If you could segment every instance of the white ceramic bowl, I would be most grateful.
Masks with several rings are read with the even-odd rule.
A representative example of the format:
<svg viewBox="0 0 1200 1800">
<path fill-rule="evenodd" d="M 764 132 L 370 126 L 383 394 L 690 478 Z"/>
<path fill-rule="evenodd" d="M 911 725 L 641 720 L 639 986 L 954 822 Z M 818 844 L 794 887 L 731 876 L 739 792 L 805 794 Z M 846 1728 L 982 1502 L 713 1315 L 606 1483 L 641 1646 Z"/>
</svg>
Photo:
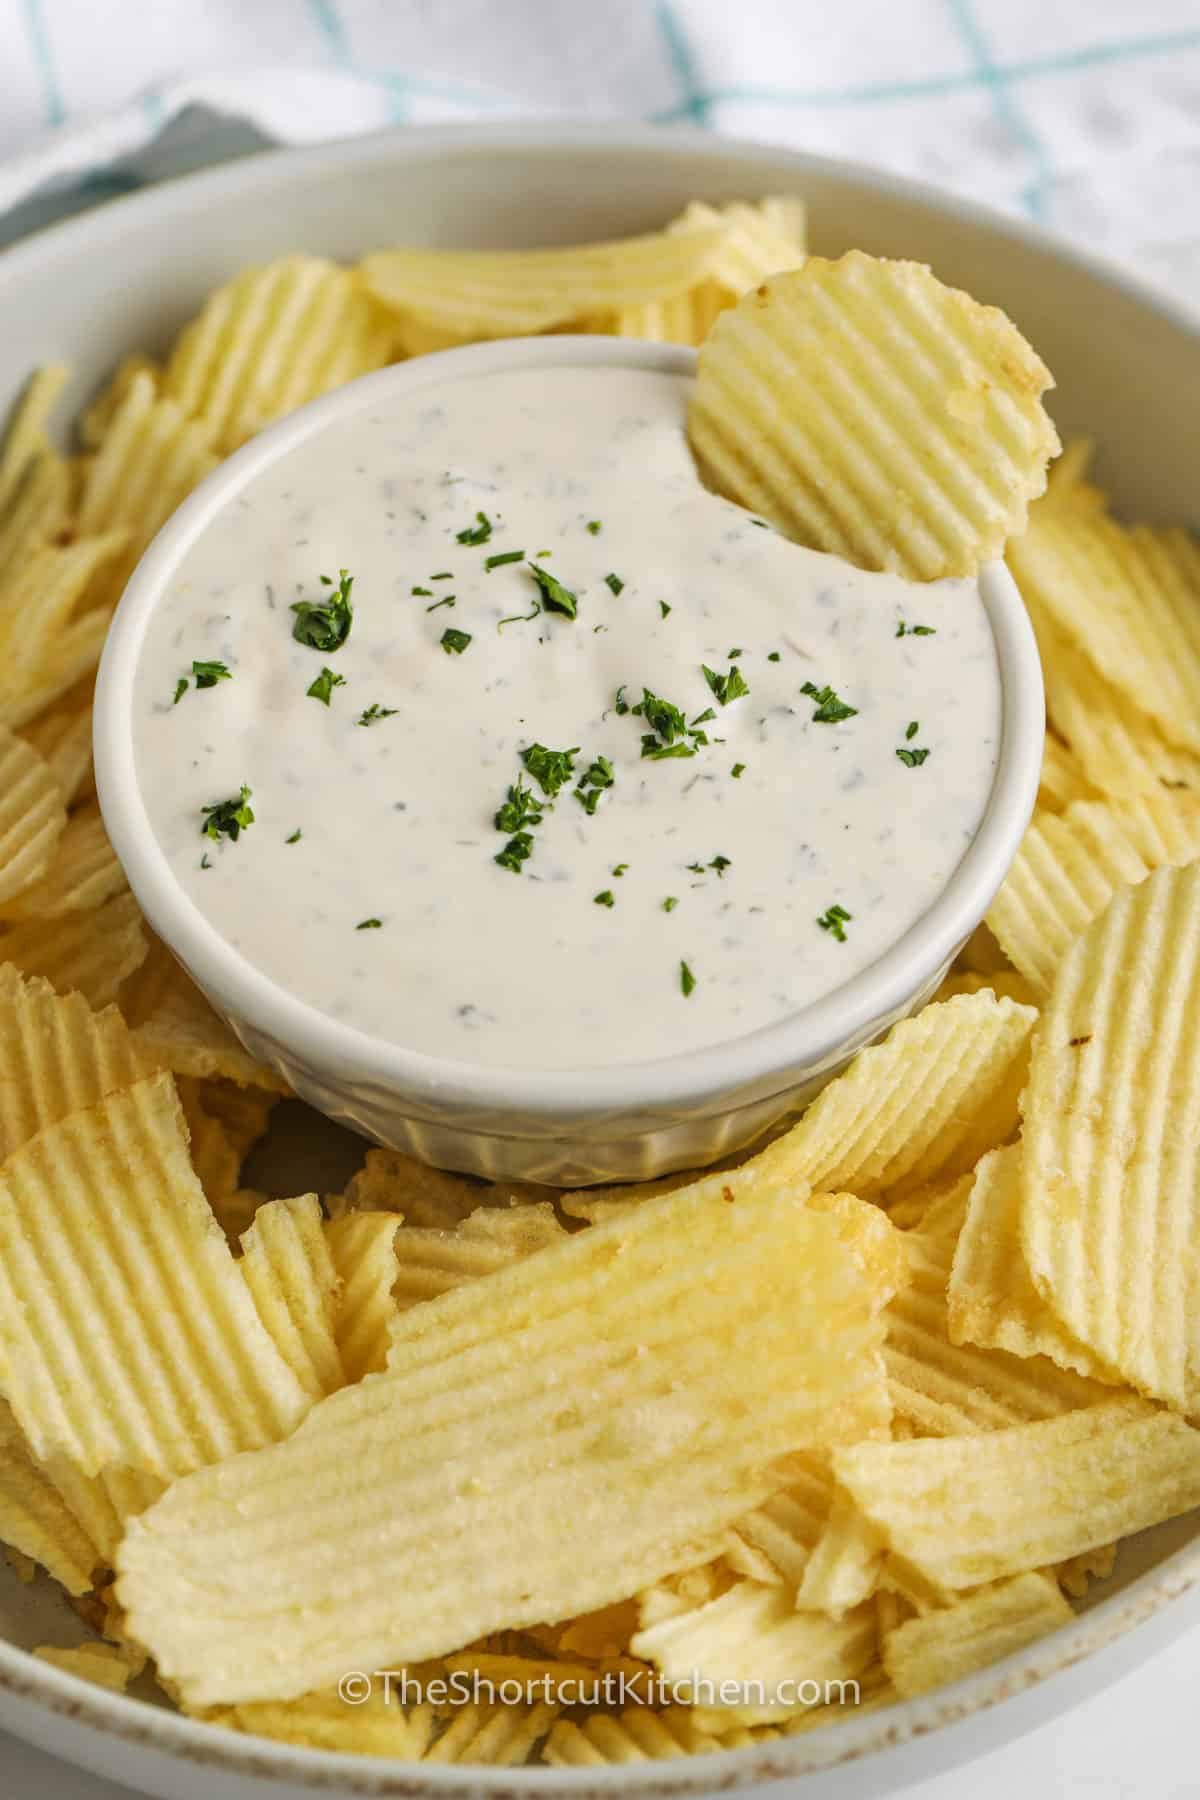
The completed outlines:
<svg viewBox="0 0 1200 1800">
<path fill-rule="evenodd" d="M 1106 265 L 1070 252 L 1034 229 L 868 170 L 688 130 L 536 124 L 405 131 L 315 150 L 264 156 L 116 203 L 0 256 L 0 409 L 14 397 L 32 364 L 57 355 L 78 370 L 67 404 L 80 405 L 122 354 L 137 346 L 161 349 L 212 287 L 241 265 L 300 247 L 346 257 L 397 240 L 479 246 L 565 242 L 653 228 L 697 194 L 717 201 L 782 191 L 805 195 L 815 249 L 834 256 L 847 247 L 928 260 L 941 276 L 1004 306 L 1045 356 L 1060 382 L 1052 407 L 1063 431 L 1091 433 L 1101 446 L 1099 471 L 1125 509 L 1200 525 L 1194 473 L 1200 461 L 1200 326 Z M 956 1764 L 1044 1721 L 1131 1669 L 1200 1619 L 1200 1520 L 1189 1516 L 1123 1545 L 1113 1579 L 1093 1589 L 1075 1624 L 946 1690 L 788 1741 L 712 1759 L 568 1771 L 451 1769 L 339 1757 L 230 1735 L 129 1697 L 108 1694 L 29 1657 L 33 1645 L 78 1641 L 78 1622 L 46 1581 L 26 1588 L 0 1563 L 0 1724 L 56 1754 L 144 1792 L 186 1800 L 310 1800 L 312 1796 L 573 1800 L 595 1795 L 647 1800 L 783 1780 L 814 1800 L 869 1800 Z"/>
<path fill-rule="evenodd" d="M 721 1045 L 608 1069 L 489 1068 L 425 1055 L 372 1037 L 323 1014 L 274 983 L 224 940 L 180 886 L 155 838 L 138 785 L 132 728 L 134 683 L 145 635 L 156 608 L 194 543 L 265 469 L 332 425 L 454 379 L 508 370 L 538 371 L 551 366 L 636 367 L 686 376 L 695 372 L 694 350 L 602 337 L 553 337 L 489 343 L 421 358 L 372 374 L 302 409 L 249 443 L 204 482 L 169 521 L 147 551 L 121 600 L 105 647 L 95 701 L 96 775 L 105 823 L 137 897 L 151 923 L 254 1055 L 276 1068 L 303 1099 L 372 1138 L 437 1164 L 484 1176 L 566 1186 L 646 1177 L 716 1161 L 796 1113 L 851 1055 L 926 998 L 992 901 L 1026 829 L 1038 785 L 1043 733 L 1043 696 L 1037 648 L 1022 601 L 1003 563 L 989 565 L 979 582 L 996 647 L 1002 694 L 1002 732 L 995 780 L 981 827 L 941 895 L 914 927 L 854 979 L 783 1021 Z"/>
</svg>

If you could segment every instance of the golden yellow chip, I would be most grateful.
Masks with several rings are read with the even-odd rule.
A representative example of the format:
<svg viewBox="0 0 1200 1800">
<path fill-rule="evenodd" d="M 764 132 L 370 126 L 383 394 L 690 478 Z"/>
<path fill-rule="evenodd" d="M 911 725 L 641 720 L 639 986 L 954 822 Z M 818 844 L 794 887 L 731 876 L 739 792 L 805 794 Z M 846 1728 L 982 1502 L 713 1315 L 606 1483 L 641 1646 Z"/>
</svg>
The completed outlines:
<svg viewBox="0 0 1200 1800">
<path fill-rule="evenodd" d="M 821 1453 L 795 1454 L 779 1470 L 787 1485 L 756 1509 L 738 1520 L 733 1529 L 733 1545 L 724 1552 L 728 1566 L 768 1585 L 781 1584 L 794 1594 L 802 1580 L 809 1559 L 825 1527 L 833 1496 L 833 1482 L 827 1456 Z"/>
<path fill-rule="evenodd" d="M 241 1241 L 243 1253 L 238 1265 L 271 1340 L 309 1398 L 315 1401 L 345 1385 L 345 1376 L 335 1336 L 339 1281 L 322 1227 L 321 1207 L 315 1194 L 272 1201 L 259 1207 Z"/>
<path fill-rule="evenodd" d="M 143 1471 L 109 1467 L 96 1476 L 89 1476 L 65 1456 L 55 1455 L 41 1466 L 45 1476 L 98 1551 L 98 1563 L 111 1568 L 128 1519 L 144 1511 L 159 1498 L 166 1484 L 163 1479 Z"/>
<path fill-rule="evenodd" d="M 1096 670 L 1133 708 L 1153 718 L 1170 744 L 1200 754 L 1200 560 L 1186 533 L 1120 525 L 1098 509 L 1053 506 L 1033 514 L 1028 533 L 1010 546 L 1009 563 L 1026 599 L 1048 615 L 1070 642 L 1083 651 Z"/>
<path fill-rule="evenodd" d="M 892 1224 L 905 1231 L 919 1231 L 923 1237 L 946 1240 L 952 1247 L 962 1227 L 974 1176 L 969 1173 L 949 1180 L 907 1190 L 895 1202 L 885 1195 L 881 1201 Z"/>
<path fill-rule="evenodd" d="M 14 725 L 24 725 L 42 709 L 45 684 L 62 678 L 56 671 L 91 606 L 98 609 L 105 595 L 94 591 L 99 574 L 113 566 L 128 542 L 128 532 L 120 529 L 83 537 L 68 546 L 47 545 L 37 549 L 14 568 L 0 574 L 0 715 Z"/>
<path fill-rule="evenodd" d="M 824 1612 L 837 1620 L 875 1594 L 886 1553 L 883 1536 L 844 1494 L 836 1491 L 827 1522 L 808 1559 L 796 1596 L 797 1609 L 807 1612 Z"/>
<path fill-rule="evenodd" d="M 95 1641 L 86 1641 L 76 1647 L 41 1646 L 33 1651 L 35 1656 L 60 1670 L 116 1692 L 123 1692 L 134 1674 L 129 1658 L 116 1646 Z"/>
<path fill-rule="evenodd" d="M 1062 1368 L 1100 1381 L 1120 1379 L 1072 1335 L 1035 1288 L 1023 1254 L 1020 1226 L 1023 1182 L 1021 1144 L 1016 1144 L 982 1158 L 973 1178 L 966 1218 L 954 1249 L 954 1257 L 947 1295 L 949 1333 L 955 1343 L 1002 1349 L 1022 1358 L 1048 1357 Z"/>
<path fill-rule="evenodd" d="M 72 815 L 41 878 L 18 893 L 3 906 L 4 916 L 14 919 L 51 919 L 70 913 L 92 910 L 127 888 L 124 872 L 110 843 L 97 807 L 93 804 L 82 807 Z"/>
<path fill-rule="evenodd" d="M 93 1574 L 103 1559 L 102 1549 L 89 1534 L 30 1452 L 29 1446 L 7 1403 L 0 1399 L 0 1540 L 44 1567 L 71 1594 L 81 1594 L 91 1587 Z"/>
<path fill-rule="evenodd" d="M 20 730 L 77 686 L 82 680 L 94 674 L 108 632 L 111 610 L 109 602 L 114 598 L 115 545 L 124 541 L 120 534 L 112 533 L 71 548 L 82 552 L 96 571 L 102 571 L 105 597 L 72 619 L 52 637 L 35 669 L 22 668 L 18 686 L 16 665 L 3 680 L 0 690 L 0 721 Z M 74 582 L 79 564 L 73 559 L 73 564 L 58 564 L 56 581 Z M 94 584 L 101 576 L 95 573 L 88 578 Z"/>
<path fill-rule="evenodd" d="M 709 275 L 726 242 L 723 225 L 704 230 L 664 233 L 560 249 L 524 251 L 470 251 L 407 249 L 380 252 L 364 258 L 361 269 L 370 293 L 401 319 L 401 342 L 409 321 L 460 342 L 537 333 L 690 292 Z"/>
<path fill-rule="evenodd" d="M 1035 1286 L 1075 1337 L 1134 1386 L 1190 1412 L 1200 1400 L 1195 1347 L 1193 1274 L 1200 1246 L 1200 864 L 1181 870 L 1161 869 L 1135 888 L 1123 888 L 1063 958 L 1039 1031 L 1025 1101 L 1021 1226 L 1024 1254 Z"/>
<path fill-rule="evenodd" d="M 141 914 L 131 894 L 124 892 L 94 911 L 46 921 L 21 921 L 0 930 L 0 963 L 10 962 L 27 975 L 42 975 L 60 994 L 79 993 L 97 1010 L 115 1002 L 122 985 L 141 965 L 147 955 L 147 941 Z M 156 1045 L 144 1043 L 147 1064 L 153 1066 L 167 1060 L 158 1054 Z"/>
<path fill-rule="evenodd" d="M 205 1107 L 200 1092 L 202 1085 L 193 1078 L 179 1077 L 177 1087 L 188 1130 L 190 1154 L 192 1165 L 210 1206 L 217 1214 L 219 1208 L 237 1190 L 242 1158 L 221 1121 L 210 1114 Z"/>
<path fill-rule="evenodd" d="M 980 1154 L 1010 1136 L 1018 1123 L 1018 1098 L 1024 1082 L 1029 1035 L 1035 1012 L 985 990 L 933 1005 L 895 1026 L 883 1041 L 860 1052 L 845 1072 L 823 1090 L 798 1125 L 764 1151 L 754 1164 L 780 1181 L 804 1180 L 814 1188 L 842 1189 L 866 1197 L 955 1175 L 972 1167 Z"/>
<path fill-rule="evenodd" d="M 397 1150 L 373 1149 L 367 1155 L 364 1167 L 353 1178 L 340 1202 L 334 1205 L 335 1214 L 363 1211 L 401 1212 L 410 1227 L 450 1231 L 487 1201 L 488 1191 L 485 1185 L 468 1177 L 433 1168 Z"/>
<path fill-rule="evenodd" d="M 325 1228 L 333 1263 L 340 1285 L 335 1322 L 335 1338 L 347 1381 L 354 1382 L 385 1369 L 390 1342 L 390 1324 L 397 1309 L 392 1290 L 398 1273 L 394 1241 L 401 1222 L 400 1214 L 385 1212 L 356 1212 L 331 1220 Z"/>
<path fill-rule="evenodd" d="M 1044 1000 L 1065 950 L 1107 904 L 1118 887 L 1140 883 L 1154 867 L 1191 861 L 1200 853 L 1200 794 L 1177 797 L 1164 794 L 1131 806 L 1128 815 L 1102 801 L 1076 801 L 1061 814 L 1037 813 L 986 919 L 1005 953 Z"/>
<path fill-rule="evenodd" d="M 399 1701 L 400 1683 L 395 1682 L 395 1692 L 381 1680 L 362 1703 L 348 1703 L 333 1689 L 282 1702 L 261 1702 L 238 1706 L 212 1719 L 213 1723 L 254 1735 L 327 1752 L 389 1757 L 416 1762 L 423 1758 L 431 1733 L 432 1717 L 422 1709 L 411 1719 Z"/>
<path fill-rule="evenodd" d="M 596 1766 L 677 1758 L 695 1754 L 711 1753 L 720 1747 L 719 1739 L 700 1728 L 689 1707 L 676 1707 L 659 1713 L 638 1705 L 616 1717 L 601 1714 L 581 1721 L 559 1720 L 550 1732 L 542 1753 L 542 1760 L 551 1767 Z"/>
<path fill-rule="evenodd" d="M 10 902 L 44 876 L 68 823 L 59 785 L 49 764 L 26 742 L 0 724 L 0 902 Z"/>
<path fill-rule="evenodd" d="M 307 1409 L 307 1398 L 260 1323 L 253 1303 L 190 1167 L 181 1112 L 169 1077 L 159 1074 L 48 1127 L 11 1156 L 0 1171 L 0 1382 L 36 1456 L 69 1456 L 87 1476 L 120 1465 L 167 1477 L 269 1441 L 293 1428 Z"/>
<path fill-rule="evenodd" d="M 897 1693 L 904 1698 L 925 1692 L 979 1670 L 1071 1622 L 1074 1615 L 1055 1581 L 1041 1572 L 1029 1571 L 992 1586 L 984 1586 L 951 1606 L 907 1621 L 885 1636 L 881 1647 L 884 1665 Z"/>
<path fill-rule="evenodd" d="M 81 702 L 71 693 L 30 721 L 23 729 L 22 736 L 49 765 L 59 786 L 64 805 L 69 808 L 84 796 L 90 787 L 92 771 L 92 724 L 89 683 L 89 695 Z"/>
<path fill-rule="evenodd" d="M 691 445 L 713 486 L 802 543 L 872 569 L 888 569 L 918 581 L 974 573 L 1025 526 L 1028 502 L 1044 490 L 1047 462 L 1060 446 L 1039 397 L 1053 383 L 1047 370 L 1004 314 L 940 283 L 922 264 L 883 261 L 854 250 L 835 262 L 810 256 L 799 270 L 769 279 L 716 321 L 702 349 L 688 424 Z"/>
<path fill-rule="evenodd" d="M 754 1724 L 789 1717 L 822 1702 L 828 1682 L 851 1683 L 869 1667 L 877 1652 L 877 1627 L 874 1606 L 859 1606 L 838 1621 L 814 1612 L 797 1611 L 789 1595 L 779 1589 L 742 1581 L 717 1599 L 695 1610 L 638 1632 L 630 1643 L 633 1654 L 654 1665 L 685 1699 L 692 1687 L 699 1718 L 708 1728 L 723 1715 L 731 1722 Z"/>
<path fill-rule="evenodd" d="M 397 1306 L 403 1309 L 433 1298 L 466 1282 L 493 1274 L 561 1240 L 565 1234 L 549 1201 L 516 1206 L 512 1208 L 480 1207 L 451 1231 L 405 1227 L 393 1241 L 397 1269 L 392 1292 Z"/>
<path fill-rule="evenodd" d="M 861 1436 L 888 1416 L 875 1354 L 888 1289 L 865 1280 L 833 1217 L 751 1178 L 716 1176 L 572 1237 L 495 1275 L 397 1315 L 387 1373 L 321 1401 L 288 1443 L 179 1483 L 131 1528 L 119 1553 L 119 1595 L 134 1634 L 193 1704 L 289 1696 L 335 1679 L 350 1658 L 419 1660 L 488 1634 L 599 1608 L 668 1573 L 691 1547 L 762 1503 L 776 1484 L 772 1461 L 792 1446 Z M 279 1482 L 305 1492 L 307 1532 L 280 1531 Z"/>
<path fill-rule="evenodd" d="M 161 392 L 194 418 L 204 421 L 215 447 L 227 454 L 271 421 L 389 361 L 396 331 L 355 273 L 322 258 L 294 254 L 262 267 L 245 269 L 211 295 L 201 313 L 181 334 L 166 365 Z"/>
<path fill-rule="evenodd" d="M 51 451 L 45 450 L 34 455 L 0 505 L 0 592 L 4 591 L 31 557 L 51 543 L 59 541 L 69 525 L 71 481 L 66 463 Z"/>
<path fill-rule="evenodd" d="M 135 352 L 124 357 L 108 380 L 77 420 L 77 437 L 86 450 L 95 451 L 99 449 L 119 409 L 135 379 L 143 377 L 151 383 L 156 399 L 160 393 L 162 384 L 162 368 L 154 359 L 140 352 Z"/>
<path fill-rule="evenodd" d="M 139 1043 L 157 1062 L 178 1074 L 204 1079 L 220 1077 L 284 1094 L 289 1091 L 281 1075 L 257 1061 L 240 1043 L 179 964 L 157 939 L 137 967 L 136 978 L 121 990 L 121 1009 L 136 1028 Z"/>
<path fill-rule="evenodd" d="M 1137 1399 L 1115 1399 L 1057 1417 L 979 1435 L 888 1444 L 859 1444 L 833 1451 L 834 1473 L 896 1550 L 920 1573 L 949 1590 L 968 1588 L 1062 1560 L 1183 1513 L 1200 1503 L 1200 1434 L 1174 1415 Z"/>
<path fill-rule="evenodd" d="M 1045 812 L 1062 812 L 1074 801 L 1093 799 L 1097 796 L 1082 767 L 1070 749 L 1052 730 L 1048 730 L 1045 737 L 1041 775 L 1038 796 L 1038 808 Z"/>
<path fill-rule="evenodd" d="M 923 1229 L 908 1234 L 910 1281 L 895 1297 L 888 1309 L 888 1335 L 884 1355 L 896 1418 L 908 1421 L 920 1436 L 943 1437 L 1002 1428 L 1071 1411 L 1108 1397 L 1106 1389 L 1040 1356 L 1021 1356 L 950 1341 L 947 1284 L 955 1251 L 955 1237 L 927 1235 Z"/>
<path fill-rule="evenodd" d="M 32 375 L 10 419 L 0 447 L 0 506 L 7 502 L 32 460 L 48 449 L 46 424 L 69 378 L 70 370 L 63 364 L 49 364 L 40 368 Z"/>
<path fill-rule="evenodd" d="M 940 1003 L 963 994 L 976 994 L 988 988 L 999 998 L 1011 999 L 1019 1004 L 1036 1007 L 1038 1003 L 1038 992 L 1026 978 L 1010 967 L 984 974 L 970 969 L 952 970 L 933 996 L 934 1003 Z"/>
</svg>

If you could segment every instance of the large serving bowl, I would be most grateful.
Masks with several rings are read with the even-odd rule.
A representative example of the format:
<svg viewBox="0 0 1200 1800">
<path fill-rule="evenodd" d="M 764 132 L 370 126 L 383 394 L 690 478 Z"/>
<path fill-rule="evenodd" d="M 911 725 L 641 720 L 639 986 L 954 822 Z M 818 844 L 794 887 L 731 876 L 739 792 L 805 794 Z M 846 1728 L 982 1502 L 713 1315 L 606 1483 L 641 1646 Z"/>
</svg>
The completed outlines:
<svg viewBox="0 0 1200 1800">
<path fill-rule="evenodd" d="M 397 133 L 319 150 L 273 155 L 192 177 L 63 226 L 0 258 L 0 405 L 15 395 L 32 364 L 53 357 L 75 364 L 74 401 L 82 402 L 121 355 L 133 348 L 161 349 L 213 286 L 243 265 L 301 248 L 345 257 L 401 240 L 478 247 L 575 241 L 654 228 L 696 196 L 716 201 L 793 191 L 808 200 L 813 248 L 833 255 L 848 247 L 929 261 L 941 277 L 1005 308 L 1046 358 L 1060 383 L 1053 410 L 1064 433 L 1085 432 L 1100 444 L 1099 473 L 1128 511 L 1198 524 L 1193 482 L 1199 446 L 1200 328 L 1113 271 L 1065 251 L 1038 232 L 868 172 L 764 147 L 724 143 L 696 132 L 535 126 L 471 127 Z M 224 1733 L 139 1701 L 93 1688 L 26 1655 L 35 1644 L 76 1640 L 79 1626 L 47 1582 L 24 1588 L 6 1570 L 0 1589 L 0 1724 L 65 1757 L 150 1793 L 186 1800 L 296 1800 L 316 1792 L 362 1796 L 464 1794 L 476 1796 L 701 1793 L 791 1777 L 822 1798 L 879 1794 L 960 1760 L 1044 1720 L 1200 1620 L 1200 1550 L 1195 1519 L 1179 1519 L 1124 1546 L 1115 1573 L 1070 1627 L 954 1687 L 811 1734 L 710 1759 L 571 1771 L 437 1768 L 337 1757 Z"/>
</svg>

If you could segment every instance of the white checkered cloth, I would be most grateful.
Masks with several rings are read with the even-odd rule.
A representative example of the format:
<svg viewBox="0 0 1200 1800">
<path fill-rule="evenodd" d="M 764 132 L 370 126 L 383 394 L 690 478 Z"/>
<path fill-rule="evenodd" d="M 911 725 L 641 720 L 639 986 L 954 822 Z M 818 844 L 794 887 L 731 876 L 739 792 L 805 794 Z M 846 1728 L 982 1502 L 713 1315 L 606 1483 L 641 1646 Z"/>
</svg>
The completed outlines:
<svg viewBox="0 0 1200 1800">
<path fill-rule="evenodd" d="M 678 120 L 874 163 L 1035 218 L 1109 255 L 1138 261 L 1145 272 L 1200 303 L 1200 8 L 1184 0 L 892 0 L 673 0 L 152 0 L 112 0 L 0 0 L 0 243 L 98 198 L 272 141 L 315 141 L 399 123 L 527 116 Z"/>
</svg>

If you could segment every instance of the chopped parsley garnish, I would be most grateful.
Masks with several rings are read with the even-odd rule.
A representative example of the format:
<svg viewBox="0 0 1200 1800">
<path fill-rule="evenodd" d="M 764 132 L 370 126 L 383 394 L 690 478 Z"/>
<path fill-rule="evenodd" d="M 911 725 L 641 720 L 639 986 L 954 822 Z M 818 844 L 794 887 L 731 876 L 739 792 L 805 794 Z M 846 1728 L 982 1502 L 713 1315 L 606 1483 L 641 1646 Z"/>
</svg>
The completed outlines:
<svg viewBox="0 0 1200 1800">
<path fill-rule="evenodd" d="M 440 571 L 431 575 L 429 579 L 435 581 L 454 579 L 453 571 Z"/>
<path fill-rule="evenodd" d="M 213 866 L 207 852 L 204 852 L 199 865 L 200 870 L 204 871 L 209 869 Z"/>
<path fill-rule="evenodd" d="M 612 765 L 608 758 L 598 755 L 583 773 L 574 791 L 576 799 L 582 804 L 589 815 L 594 815 L 601 793 L 614 784 L 614 774 Z"/>
<path fill-rule="evenodd" d="M 484 567 L 486 572 L 490 572 L 496 568 L 525 560 L 525 553 L 522 549 L 489 555 L 485 560 Z"/>
<path fill-rule="evenodd" d="M 678 707 L 644 687 L 642 701 L 632 708 L 634 715 L 643 717 L 655 734 L 668 745 L 685 735 L 687 726 L 684 714 Z"/>
<path fill-rule="evenodd" d="M 710 689 L 722 707 L 741 697 L 748 695 L 750 691 L 735 662 L 726 675 L 720 675 L 706 665 L 701 665 L 703 674 Z"/>
<path fill-rule="evenodd" d="M 445 653 L 461 655 L 472 641 L 472 634 L 453 628 L 448 628 L 443 634 L 439 641 Z"/>
<path fill-rule="evenodd" d="M 177 705 L 188 689 L 189 683 L 187 677 L 180 677 L 176 685 L 172 704 Z"/>
<path fill-rule="evenodd" d="M 734 764 L 731 770 L 731 775 L 733 779 L 740 779 L 745 770 L 746 764 L 739 762 Z"/>
<path fill-rule="evenodd" d="M 525 615 L 509 615 L 502 618 L 498 621 L 497 628 L 498 632 L 502 630 L 504 624 L 514 622 L 527 622 L 540 616 L 542 608 L 536 600 L 530 613 Z"/>
<path fill-rule="evenodd" d="M 781 653 L 777 651 L 772 651 L 774 652 L 768 653 L 767 660 L 774 663 L 777 663 L 781 661 Z"/>
<path fill-rule="evenodd" d="M 828 932 L 839 942 L 847 942 L 847 935 L 844 927 L 846 923 L 851 921 L 853 916 L 841 906 L 836 904 L 827 908 L 826 912 L 815 921 L 824 930 Z"/>
<path fill-rule="evenodd" d="M 456 540 L 459 544 L 467 546 L 479 546 L 490 540 L 492 533 L 492 524 L 486 514 L 480 511 L 475 514 L 476 524 L 456 533 Z"/>
<path fill-rule="evenodd" d="M 198 689 L 208 689 L 216 686 L 219 681 L 232 678 L 231 672 L 222 661 L 199 661 L 193 660 L 192 671 L 195 677 L 195 684 Z"/>
<path fill-rule="evenodd" d="M 717 854 L 710 862 L 708 866 L 717 872 L 718 877 L 723 877 L 724 872 L 731 864 L 731 860 L 723 855 Z"/>
<path fill-rule="evenodd" d="M 716 719 L 717 715 L 714 709 L 709 707 L 695 717 L 691 722 L 689 730 L 693 730 L 697 727 Z"/>
<path fill-rule="evenodd" d="M 505 801 L 494 815 L 494 824 L 496 829 L 510 834 L 522 831 L 526 827 L 541 824 L 544 808 L 530 789 L 525 785 L 519 776 L 517 782 L 508 787 Z"/>
<path fill-rule="evenodd" d="M 615 597 L 622 592 L 625 585 L 624 581 L 618 575 L 613 572 L 609 572 L 604 578 L 605 583 Z"/>
<path fill-rule="evenodd" d="M 227 836 L 233 843 L 237 841 L 242 831 L 254 822 L 254 814 L 248 803 L 251 796 L 251 789 L 243 783 L 237 797 L 202 807 L 204 822 L 201 827 L 201 834 L 215 841 Z"/>
<path fill-rule="evenodd" d="M 836 723 L 856 715 L 858 709 L 845 703 L 830 686 L 817 687 L 812 681 L 806 681 L 801 688 L 802 693 L 816 700 L 817 707 L 812 716 L 813 722 L 828 723 Z"/>
<path fill-rule="evenodd" d="M 346 684 L 345 677 L 332 671 L 328 666 L 323 666 L 319 674 L 306 691 L 307 696 L 315 698 L 328 707 L 333 688 Z"/>
<path fill-rule="evenodd" d="M 520 752 L 521 762 L 549 798 L 554 798 L 572 777 L 574 770 L 573 758 L 580 752 L 578 746 L 563 750 L 554 750 L 536 742 Z"/>
<path fill-rule="evenodd" d="M 586 529 L 590 535 L 594 536 L 599 534 L 602 528 L 602 522 L 596 518 L 587 522 Z"/>
<path fill-rule="evenodd" d="M 432 594 L 432 590 L 423 586 L 412 586 L 411 593 L 413 597 L 430 597 Z"/>
<path fill-rule="evenodd" d="M 302 837 L 302 832 L 301 828 L 297 828 L 284 840 L 286 845 L 291 845 L 300 841 Z"/>
<path fill-rule="evenodd" d="M 734 647 L 727 652 L 728 659 L 732 662 L 736 661 L 744 652 L 742 647 Z"/>
<path fill-rule="evenodd" d="M 660 760 L 676 758 L 690 758 L 696 754 L 695 746 L 682 741 L 677 741 L 667 745 L 652 734 L 643 734 L 641 741 L 642 747 L 641 754 L 643 759 Z"/>
<path fill-rule="evenodd" d="M 382 927 L 382 920 L 378 917 L 369 917 L 359 922 L 355 928 L 358 931 L 373 929 L 378 929 Z"/>
<path fill-rule="evenodd" d="M 668 603 L 660 599 L 658 603 L 661 617 L 665 620 L 670 614 L 673 609 Z"/>
<path fill-rule="evenodd" d="M 456 595 L 450 594 L 439 600 L 433 602 L 425 608 L 426 613 L 430 613 L 443 607 L 449 607 L 453 608 L 456 604 Z"/>
<path fill-rule="evenodd" d="M 615 904 L 615 898 L 612 891 L 606 889 L 593 896 L 594 903 L 611 909 Z"/>
<path fill-rule="evenodd" d="M 896 756 L 908 767 L 919 767 L 926 761 L 930 753 L 929 748 L 911 748 L 904 747 L 896 749 Z"/>
<path fill-rule="evenodd" d="M 687 961 L 681 960 L 679 966 L 680 986 L 683 997 L 690 997 L 696 986 L 696 979 Z"/>
<path fill-rule="evenodd" d="M 567 588 L 552 574 L 535 563 L 529 562 L 528 567 L 541 594 L 543 608 L 549 612 L 555 612 L 573 620 L 577 617 L 578 605 L 577 596 Z"/>
<path fill-rule="evenodd" d="M 351 599 L 354 578 L 343 569 L 339 573 L 339 582 L 336 590 L 325 603 L 302 601 L 292 604 L 291 609 L 296 616 L 292 635 L 295 640 L 321 653 L 332 653 L 341 648 L 350 634 L 353 614 Z M 331 578 L 321 575 L 320 580 L 326 586 L 333 586 Z"/>
<path fill-rule="evenodd" d="M 916 736 L 919 730 L 919 722 L 915 720 L 909 722 L 905 732 L 905 738 L 910 741 Z"/>
<path fill-rule="evenodd" d="M 901 638 L 907 635 L 923 636 L 936 634 L 936 628 L 920 625 L 908 625 L 902 620 L 898 623 L 895 637 Z"/>
<path fill-rule="evenodd" d="M 500 866 L 518 874 L 522 873 L 522 865 L 532 854 L 534 843 L 532 835 L 526 831 L 519 831 L 510 838 L 501 851 L 496 854 L 493 860 Z"/>
<path fill-rule="evenodd" d="M 613 709 L 618 716 L 623 716 L 631 710 L 624 697 L 626 685 L 622 684 L 617 690 L 614 700 Z"/>
<path fill-rule="evenodd" d="M 368 727 L 384 719 L 396 715 L 397 709 L 382 706 L 378 703 L 373 703 L 362 712 L 356 722 L 358 726 Z"/>
<path fill-rule="evenodd" d="M 626 873 L 630 865 L 627 863 L 621 863 L 613 867 L 612 873 L 615 878 L 620 878 Z"/>
<path fill-rule="evenodd" d="M 672 912 L 678 904 L 678 897 L 674 896 L 666 896 L 662 903 L 662 910 L 666 913 Z"/>
</svg>

